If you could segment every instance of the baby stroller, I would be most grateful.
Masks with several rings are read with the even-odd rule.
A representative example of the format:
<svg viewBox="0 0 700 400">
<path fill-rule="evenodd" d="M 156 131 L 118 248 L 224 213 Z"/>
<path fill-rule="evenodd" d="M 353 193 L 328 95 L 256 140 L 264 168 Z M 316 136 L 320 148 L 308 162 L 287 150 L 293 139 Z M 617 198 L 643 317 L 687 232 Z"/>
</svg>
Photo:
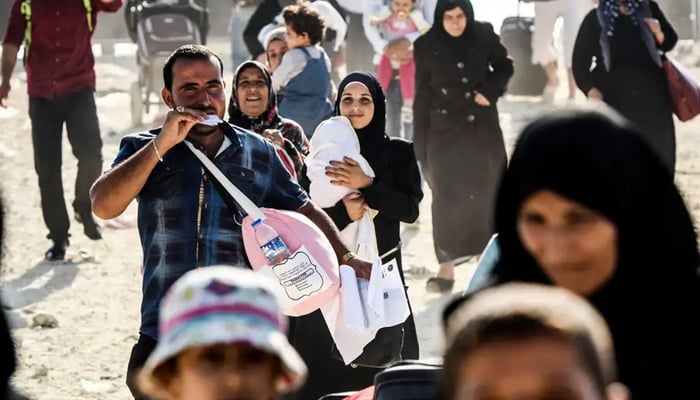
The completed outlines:
<svg viewBox="0 0 700 400">
<path fill-rule="evenodd" d="M 157 105 L 160 101 L 151 101 L 151 94 L 158 96 L 163 85 L 162 72 L 167 57 L 179 46 L 187 44 L 205 44 L 208 30 L 208 12 L 206 0 L 133 0 L 128 2 L 125 12 L 126 23 L 132 40 L 137 44 L 137 63 L 139 68 L 138 79 L 130 87 L 130 97 L 131 121 L 133 126 L 141 125 L 144 112 L 148 114 L 151 105 Z"/>
</svg>

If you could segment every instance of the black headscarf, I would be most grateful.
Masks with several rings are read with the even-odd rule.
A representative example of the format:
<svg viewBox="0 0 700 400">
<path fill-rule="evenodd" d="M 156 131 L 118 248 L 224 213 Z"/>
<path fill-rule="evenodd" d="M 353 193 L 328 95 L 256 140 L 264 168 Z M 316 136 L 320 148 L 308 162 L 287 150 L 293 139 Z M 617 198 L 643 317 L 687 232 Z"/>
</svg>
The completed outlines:
<svg viewBox="0 0 700 400">
<path fill-rule="evenodd" d="M 601 213 L 616 225 L 618 237 L 618 259 L 613 278 L 588 298 L 609 323 L 615 342 L 621 381 L 631 387 L 635 399 L 675 397 L 659 390 L 689 391 L 686 396 L 697 398 L 700 392 L 695 381 L 700 374 L 700 355 L 698 317 L 700 310 L 700 281 L 698 274 L 700 259 L 692 220 L 670 174 L 637 131 L 611 110 L 600 110 L 558 111 L 539 119 L 528 126 L 521 135 L 501 184 L 496 204 L 496 224 L 502 256 L 493 272 L 497 283 L 516 281 L 552 283 L 524 247 L 517 232 L 517 216 L 524 201 L 538 190 L 548 189 Z M 683 356 L 670 367 L 672 354 Z"/>
<path fill-rule="evenodd" d="M 434 14 L 434 23 L 430 30 L 441 42 L 451 49 L 463 50 L 469 42 L 475 29 L 475 19 L 473 7 L 469 0 L 438 0 Z M 464 12 L 467 18 L 467 26 L 461 36 L 457 37 L 452 37 L 444 28 L 443 21 L 445 12 L 452 10 L 457 7 L 461 8 Z"/>
<path fill-rule="evenodd" d="M 354 82 L 358 82 L 363 84 L 368 88 L 374 103 L 374 114 L 371 121 L 366 127 L 355 130 L 359 140 L 362 155 L 376 171 L 380 164 L 384 161 L 382 156 L 385 146 L 389 139 L 385 132 L 386 122 L 386 102 L 384 93 L 380 83 L 373 74 L 364 72 L 353 72 L 345 77 L 339 85 L 334 109 L 335 115 L 340 115 L 340 102 L 344 91 L 347 85 Z"/>
<path fill-rule="evenodd" d="M 253 60 L 249 60 L 242 63 L 236 70 L 234 74 L 232 91 L 228 109 L 229 117 L 229 122 L 237 126 L 257 132 L 261 132 L 265 129 L 270 128 L 276 128 L 281 120 L 278 114 L 277 97 L 275 92 L 272 87 L 272 80 L 270 72 L 262 63 Z M 259 117 L 252 117 L 244 115 L 240 109 L 237 93 L 238 80 L 241 73 L 248 68 L 257 68 L 263 76 L 268 88 L 268 103 L 265 111 Z"/>
</svg>

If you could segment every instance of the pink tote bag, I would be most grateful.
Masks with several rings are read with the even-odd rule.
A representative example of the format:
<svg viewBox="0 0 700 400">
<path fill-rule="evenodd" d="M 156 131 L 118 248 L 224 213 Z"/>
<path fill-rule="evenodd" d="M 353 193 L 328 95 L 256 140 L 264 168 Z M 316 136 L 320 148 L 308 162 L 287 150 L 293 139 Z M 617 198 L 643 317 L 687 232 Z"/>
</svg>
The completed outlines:
<svg viewBox="0 0 700 400">
<path fill-rule="evenodd" d="M 338 260 L 330 242 L 320 229 L 305 216 L 297 212 L 258 207 L 249 199 L 200 151 L 186 140 L 185 143 L 209 172 L 224 188 L 247 214 L 242 223 L 243 244 L 249 261 L 254 271 L 266 276 L 277 284 L 282 311 L 289 316 L 299 316 L 306 315 L 318 309 L 338 293 L 340 285 Z M 260 218 L 267 225 L 273 228 L 286 244 L 293 255 L 280 263 L 270 266 L 257 241 L 252 223 Z"/>
<path fill-rule="evenodd" d="M 284 305 L 283 310 L 288 316 L 299 316 L 308 314 L 316 310 L 337 294 L 340 286 L 339 269 L 337 258 L 328 239 L 313 222 L 298 212 L 263 208 L 262 211 L 265 216 L 264 223 L 273 228 L 286 244 L 292 253 L 291 257 L 282 263 L 271 266 L 267 265 L 267 261 L 256 239 L 255 231 L 252 225 L 254 219 L 249 215 L 244 218 L 242 225 L 243 242 L 248 259 L 255 271 L 267 276 L 280 285 L 280 294 Z"/>
</svg>

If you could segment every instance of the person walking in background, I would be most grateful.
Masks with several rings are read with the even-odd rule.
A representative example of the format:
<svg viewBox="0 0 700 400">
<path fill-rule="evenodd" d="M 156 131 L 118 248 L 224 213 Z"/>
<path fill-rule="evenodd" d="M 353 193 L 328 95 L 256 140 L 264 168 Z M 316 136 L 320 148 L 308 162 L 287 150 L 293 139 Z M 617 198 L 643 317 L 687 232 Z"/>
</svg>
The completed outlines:
<svg viewBox="0 0 700 400">
<path fill-rule="evenodd" d="M 513 73 L 513 63 L 490 24 L 476 21 L 471 3 L 467 0 L 438 0 L 433 28 L 415 42 L 416 77 L 416 96 L 414 104 L 415 151 L 433 195 L 432 204 L 433 238 L 435 251 L 441 267 L 437 275 L 426 282 L 428 290 L 440 292 L 450 291 L 454 284 L 454 266 L 481 252 L 494 232 L 491 216 L 497 185 L 507 161 L 503 136 L 499 123 L 497 103 Z"/>
<path fill-rule="evenodd" d="M 318 13 L 323 20 L 325 29 L 322 40 L 319 42 L 331 61 L 331 67 L 332 81 L 337 83 L 340 79 L 339 71 L 345 69 L 345 40 L 347 35 L 348 25 L 345 18 L 334 1 L 317 0 L 313 1 L 303 1 L 299 3 L 307 5 Z M 281 10 L 280 13 L 267 25 L 262 28 L 258 34 L 258 39 L 263 45 L 267 50 L 267 38 L 270 33 L 279 27 L 285 28 L 284 19 Z"/>
<path fill-rule="evenodd" d="M 268 69 L 271 74 L 274 73 L 279 66 L 284 56 L 289 49 L 287 44 L 286 27 L 278 27 L 268 33 L 265 38 L 264 43 L 266 54 L 266 60 Z M 278 96 L 278 101 L 280 100 Z"/>
<path fill-rule="evenodd" d="M 392 0 L 390 5 L 382 7 L 370 20 L 371 24 L 380 27 L 383 37 L 387 40 L 392 41 L 409 35 L 426 33 L 430 26 L 416 5 L 416 0 Z M 401 60 L 394 54 L 383 54 L 377 69 L 377 77 L 385 92 L 389 90 L 389 87 L 394 75 L 394 71 L 398 70 L 399 79 L 403 104 L 401 110 L 401 121 L 405 124 L 413 124 L 413 101 L 415 94 L 415 63 L 413 59 Z M 412 136 L 406 138 L 412 141 Z"/>
<path fill-rule="evenodd" d="M 413 125 L 411 115 L 405 107 L 404 98 L 414 98 L 412 91 L 415 87 L 415 78 L 404 81 L 401 80 L 399 66 L 404 65 L 406 70 L 410 69 L 414 58 L 412 43 L 425 31 L 425 26 L 431 26 L 434 8 L 426 7 L 425 0 L 419 4 L 410 0 L 397 0 L 397 12 L 410 9 L 415 12 L 411 15 L 417 22 L 417 29 L 401 35 L 395 35 L 396 30 L 392 29 L 388 32 L 380 21 L 387 21 L 387 9 L 389 13 L 389 18 L 393 16 L 393 0 L 369 0 L 363 15 L 363 24 L 365 35 L 372 45 L 375 52 L 373 62 L 376 66 L 381 81 L 388 82 L 385 89 L 387 101 L 387 133 L 391 136 L 413 140 Z M 383 58 L 395 62 L 391 67 L 391 77 L 387 80 L 386 66 L 381 66 Z M 403 19 L 400 24 L 405 25 Z M 392 17 L 388 22 L 394 21 Z"/>
<path fill-rule="evenodd" d="M 642 138 L 638 129 L 610 108 L 600 105 L 601 109 L 559 110 L 532 122 L 520 135 L 498 193 L 495 217 L 501 256 L 493 271 L 492 284 L 497 285 L 516 281 L 557 285 L 586 298 L 603 315 L 612 333 L 621 382 L 629 387 L 635 400 L 689 398 L 700 398 L 697 378 L 700 374 L 700 328 L 693 317 L 700 313 L 700 258 L 693 221 L 681 195 L 660 159 Z"/>
<path fill-rule="evenodd" d="M 598 7 L 585 17 L 576 40 L 573 56 L 573 72 L 579 89 L 591 100 L 603 101 L 640 127 L 642 134 L 660 156 L 670 173 L 674 175 L 676 160 L 676 143 L 672 104 L 666 76 L 662 68 L 661 53 L 671 51 L 678 40 L 678 36 L 655 1 L 645 0 L 636 1 L 626 0 L 600 0 Z"/>
<path fill-rule="evenodd" d="M 44 254 L 47 261 L 63 261 L 69 241 L 70 222 L 64 198 L 62 174 L 62 141 L 64 123 L 74 156 L 79 160 L 73 205 L 74 217 L 83 227 L 85 235 L 94 241 L 103 238 L 91 211 L 89 192 L 91 186 L 102 170 L 102 145 L 95 101 L 96 79 L 91 41 L 99 12 L 117 12 L 122 5 L 122 0 L 103 0 L 63 2 L 33 2 L 22 0 L 14 0 L 3 44 L 0 91 L 0 106 L 4 106 L 11 89 L 10 81 L 18 56 L 20 46 L 24 44 L 24 60 L 26 70 L 35 167 L 38 177 L 43 217 L 53 246 Z"/>
<path fill-rule="evenodd" d="M 533 56 L 532 63 L 541 65 L 546 73 L 547 81 L 542 97 L 543 102 L 552 103 L 559 85 L 558 56 L 555 45 L 554 28 L 560 16 L 563 20 L 562 40 L 563 48 L 563 56 L 567 72 L 568 90 L 568 100 L 574 100 L 577 90 L 572 70 L 572 57 L 574 45 L 581 22 L 597 0 L 555 0 L 545 1 L 525 0 L 525 2 L 534 2 L 535 15 L 532 39 Z"/>
<path fill-rule="evenodd" d="M 232 87 L 233 88 L 228 108 L 229 122 L 235 126 L 250 130 L 263 136 L 277 146 L 280 157 L 295 178 L 301 176 L 304 166 L 304 157 L 309 153 L 309 143 L 301 126 L 294 121 L 280 116 L 278 111 L 276 95 L 272 88 L 271 75 L 263 65 L 256 61 L 246 61 L 238 67 L 234 75 Z"/>
<path fill-rule="evenodd" d="M 253 60 L 265 62 L 265 50 L 259 39 L 260 31 L 267 25 L 274 21 L 285 6 L 296 4 L 296 0 L 262 0 L 258 5 L 245 26 L 243 33 L 243 38 L 247 48 Z"/>
<path fill-rule="evenodd" d="M 273 89 L 278 92 L 283 90 L 283 96 L 279 106 L 280 113 L 300 124 L 308 137 L 311 138 L 317 125 L 332 114 L 332 104 L 328 98 L 331 88 L 331 81 L 330 77 L 331 63 L 324 50 L 319 44 L 323 36 L 324 26 L 323 20 L 317 12 L 307 4 L 286 7 L 283 12 L 287 33 L 287 44 L 289 49 L 285 54 L 279 66 L 272 76 Z"/>
<path fill-rule="evenodd" d="M 263 62 L 265 58 L 265 48 L 264 43 L 267 32 L 274 27 L 276 19 L 281 18 L 282 11 L 286 6 L 302 4 L 307 4 L 323 17 L 326 26 L 326 30 L 320 42 L 332 60 L 332 74 L 336 78 L 345 65 L 345 40 L 348 26 L 344 9 L 334 0 L 322 1 L 272 0 L 263 0 L 259 5 L 249 20 L 243 34 L 248 49 L 254 59 Z"/>
</svg>

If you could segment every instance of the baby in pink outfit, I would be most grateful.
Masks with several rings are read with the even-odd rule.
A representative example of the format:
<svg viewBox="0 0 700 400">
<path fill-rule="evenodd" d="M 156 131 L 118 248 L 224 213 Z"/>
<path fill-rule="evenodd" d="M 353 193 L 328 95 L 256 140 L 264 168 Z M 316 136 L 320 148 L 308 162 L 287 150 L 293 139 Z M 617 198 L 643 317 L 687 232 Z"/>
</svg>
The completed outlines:
<svg viewBox="0 0 700 400">
<path fill-rule="evenodd" d="M 382 35 L 388 42 L 416 33 L 421 34 L 429 30 L 430 26 L 425 20 L 421 11 L 416 9 L 416 0 L 392 0 L 390 4 L 383 7 L 371 18 L 370 23 L 380 27 Z M 393 70 L 399 69 L 399 78 L 403 100 L 402 115 L 402 121 L 408 123 L 412 122 L 412 106 L 415 93 L 415 63 L 413 59 L 403 63 L 391 59 L 384 53 L 377 69 L 377 78 L 386 92 L 393 76 Z"/>
</svg>

